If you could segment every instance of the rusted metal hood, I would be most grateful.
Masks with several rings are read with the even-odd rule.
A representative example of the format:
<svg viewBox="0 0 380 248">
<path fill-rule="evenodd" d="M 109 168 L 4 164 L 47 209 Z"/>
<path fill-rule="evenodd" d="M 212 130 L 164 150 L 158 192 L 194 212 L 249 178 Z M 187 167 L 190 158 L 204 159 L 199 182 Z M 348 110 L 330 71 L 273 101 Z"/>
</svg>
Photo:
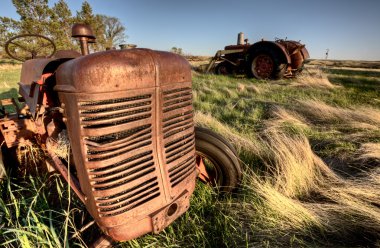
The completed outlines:
<svg viewBox="0 0 380 248">
<path fill-rule="evenodd" d="M 86 207 L 104 233 L 119 241 L 129 240 L 150 232 L 158 233 L 186 211 L 189 206 L 189 199 L 194 189 L 196 176 L 195 159 L 195 145 L 190 64 L 182 57 L 173 53 L 141 49 L 129 49 L 125 50 L 113 50 L 91 54 L 64 63 L 57 70 L 56 75 L 57 83 L 55 87 L 61 103 L 79 181 L 84 195 Z"/>
<path fill-rule="evenodd" d="M 61 66 L 57 72 L 57 84 L 55 88 L 56 91 L 78 93 L 84 92 L 89 93 L 95 93 L 114 92 L 132 89 L 144 88 L 165 85 L 166 82 L 187 82 L 191 81 L 191 72 L 189 63 L 183 57 L 167 52 L 159 52 L 146 49 L 130 49 L 126 50 L 115 50 L 95 53 L 69 61 Z M 110 82 L 119 82 L 117 83 L 108 83 Z"/>
<path fill-rule="evenodd" d="M 33 59 L 25 61 L 22 66 L 20 82 L 21 82 L 25 84 L 32 84 L 32 82 L 35 82 L 39 80 L 44 72 L 46 66 L 51 62 L 57 60 L 56 58 L 50 58 L 46 59 Z"/>
</svg>

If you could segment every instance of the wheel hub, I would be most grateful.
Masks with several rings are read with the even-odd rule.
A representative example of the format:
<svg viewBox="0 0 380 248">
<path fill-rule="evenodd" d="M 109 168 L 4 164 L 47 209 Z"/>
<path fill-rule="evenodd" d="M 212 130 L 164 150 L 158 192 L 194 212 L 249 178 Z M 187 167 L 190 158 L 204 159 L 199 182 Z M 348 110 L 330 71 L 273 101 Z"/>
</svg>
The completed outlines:
<svg viewBox="0 0 380 248">
<path fill-rule="evenodd" d="M 274 63 L 272 59 L 269 55 L 263 54 L 256 56 L 252 64 L 252 70 L 254 74 L 257 78 L 265 79 L 270 78 L 273 72 Z"/>
<path fill-rule="evenodd" d="M 218 174 L 216 170 L 212 164 L 211 169 L 209 163 L 206 167 L 205 160 L 206 158 L 199 154 L 197 154 L 196 159 L 196 163 L 197 167 L 198 175 L 199 180 L 204 183 L 213 186 L 211 187 L 215 187 L 218 184 L 216 184 L 218 176 Z"/>
</svg>

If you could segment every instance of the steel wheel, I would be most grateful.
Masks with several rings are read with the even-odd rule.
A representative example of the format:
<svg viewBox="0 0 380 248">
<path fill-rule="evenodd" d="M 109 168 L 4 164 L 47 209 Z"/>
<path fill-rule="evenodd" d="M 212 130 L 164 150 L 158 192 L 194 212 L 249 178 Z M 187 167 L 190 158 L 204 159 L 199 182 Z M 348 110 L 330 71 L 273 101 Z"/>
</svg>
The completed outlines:
<svg viewBox="0 0 380 248">
<path fill-rule="evenodd" d="M 251 70 L 254 76 L 255 77 L 259 79 L 270 79 L 274 71 L 274 62 L 271 56 L 267 54 L 258 54 L 253 60 L 251 66 Z"/>
<path fill-rule="evenodd" d="M 227 75 L 231 74 L 231 67 L 229 63 L 225 62 L 222 62 L 216 66 L 215 71 L 217 75 Z"/>
<path fill-rule="evenodd" d="M 222 184 L 223 182 L 223 174 L 221 170 L 220 169 L 221 165 L 218 165 L 216 161 L 211 158 L 206 154 L 197 151 L 196 156 L 197 169 L 199 173 L 198 177 L 202 182 L 210 185 L 214 187 L 218 187 L 217 186 Z"/>
<path fill-rule="evenodd" d="M 230 143 L 218 134 L 208 129 L 196 127 L 195 132 L 195 136 L 196 144 L 195 142 L 197 157 L 197 166 L 200 181 L 201 181 L 219 189 L 223 192 L 232 192 L 238 185 L 240 183 L 242 174 L 240 164 L 235 150 Z"/>
</svg>

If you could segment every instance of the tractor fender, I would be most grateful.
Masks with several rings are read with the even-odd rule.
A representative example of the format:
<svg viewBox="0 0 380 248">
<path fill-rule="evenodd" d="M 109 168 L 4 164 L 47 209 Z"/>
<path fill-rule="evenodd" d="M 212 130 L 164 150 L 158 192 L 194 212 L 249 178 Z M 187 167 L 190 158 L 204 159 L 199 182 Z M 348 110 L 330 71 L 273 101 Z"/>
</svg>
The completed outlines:
<svg viewBox="0 0 380 248">
<path fill-rule="evenodd" d="M 287 52 L 286 51 L 285 47 L 275 42 L 271 41 L 260 41 L 251 45 L 247 52 L 248 56 L 255 54 L 257 51 L 264 50 L 270 50 L 277 54 L 279 61 L 282 63 L 290 64 L 291 63 L 291 59 Z"/>
</svg>

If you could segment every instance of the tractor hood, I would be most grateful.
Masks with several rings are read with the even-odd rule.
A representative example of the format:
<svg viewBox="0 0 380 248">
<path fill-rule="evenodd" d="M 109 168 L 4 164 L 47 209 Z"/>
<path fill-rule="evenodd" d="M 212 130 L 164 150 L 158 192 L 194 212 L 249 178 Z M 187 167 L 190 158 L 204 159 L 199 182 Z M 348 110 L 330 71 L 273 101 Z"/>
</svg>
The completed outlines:
<svg viewBox="0 0 380 248">
<path fill-rule="evenodd" d="M 95 53 L 72 60 L 65 63 L 58 68 L 57 75 L 57 83 L 55 91 L 77 93 L 93 93 L 116 92 L 132 89 L 146 88 L 162 86 L 169 82 L 187 82 L 191 81 L 191 72 L 189 63 L 183 57 L 167 52 L 159 52 L 146 49 L 131 49 L 127 50 L 114 50 Z"/>
</svg>

